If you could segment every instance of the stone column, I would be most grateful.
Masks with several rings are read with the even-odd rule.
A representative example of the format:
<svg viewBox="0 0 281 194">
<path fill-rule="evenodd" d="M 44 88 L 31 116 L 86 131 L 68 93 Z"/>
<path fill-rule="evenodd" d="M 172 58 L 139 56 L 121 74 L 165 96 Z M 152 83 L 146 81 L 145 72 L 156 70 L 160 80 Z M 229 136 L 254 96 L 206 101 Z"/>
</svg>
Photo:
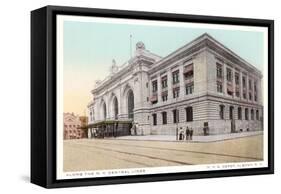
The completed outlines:
<svg viewBox="0 0 281 194">
<path fill-rule="evenodd" d="M 109 120 L 111 116 L 110 114 L 111 114 L 110 107 L 110 103 L 109 99 L 110 101 L 109 92 L 107 92 L 106 95 L 105 99 L 106 107 L 106 112 L 107 110 L 106 115 L 106 120 Z"/>
<path fill-rule="evenodd" d="M 262 81 L 259 77 L 257 80 L 257 101 L 259 104 L 263 104 L 263 97 L 262 94 L 263 96 L 262 89 Z"/>
<path fill-rule="evenodd" d="M 126 111 L 125 113 L 125 102 L 123 94 L 124 90 L 124 86 L 125 85 L 121 86 L 121 82 L 120 80 L 119 97 L 119 102 L 117 103 L 121 104 L 119 106 L 119 120 L 120 118 L 123 119 L 125 118 Z"/>
<path fill-rule="evenodd" d="M 231 68 L 232 72 L 232 86 L 233 92 L 232 97 L 235 97 L 236 86 L 235 83 L 235 68 L 233 67 Z"/>
<path fill-rule="evenodd" d="M 179 84 L 180 90 L 179 97 L 181 98 L 185 96 L 185 91 L 184 76 L 183 74 L 184 68 L 182 64 L 179 66 Z"/>
<path fill-rule="evenodd" d="M 249 94 L 248 96 L 249 92 L 249 83 L 248 85 L 249 81 L 249 78 L 247 73 L 246 78 L 246 100 L 249 101 Z M 249 115 L 250 115 L 250 109 L 248 114 Z M 250 116 L 248 116 L 248 117 L 249 117 Z"/>
<path fill-rule="evenodd" d="M 99 98 L 97 102 L 95 108 L 96 106 L 96 118 L 97 120 L 101 120 L 101 105 L 100 107 L 101 103 L 101 99 Z"/>
<path fill-rule="evenodd" d="M 157 74 L 157 89 L 158 103 L 161 102 L 161 78 L 160 74 Z"/>
<path fill-rule="evenodd" d="M 173 98 L 172 94 L 173 96 L 172 85 L 172 72 L 170 68 L 167 72 L 167 82 L 168 96 L 168 101 L 169 101 Z"/>
<path fill-rule="evenodd" d="M 243 99 L 243 75 L 241 70 L 239 74 L 240 83 L 239 88 L 240 86 L 240 99 Z"/>
<path fill-rule="evenodd" d="M 223 73 L 223 91 L 224 95 L 227 95 L 227 70 L 226 65 L 227 64 L 223 63 L 223 69 L 222 67 Z"/>
</svg>

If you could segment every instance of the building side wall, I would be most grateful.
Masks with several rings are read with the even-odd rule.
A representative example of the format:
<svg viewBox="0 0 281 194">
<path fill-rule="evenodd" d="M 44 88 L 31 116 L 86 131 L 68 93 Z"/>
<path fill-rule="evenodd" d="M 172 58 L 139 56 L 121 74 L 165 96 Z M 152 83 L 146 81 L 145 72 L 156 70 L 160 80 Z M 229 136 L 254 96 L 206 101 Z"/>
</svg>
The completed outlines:
<svg viewBox="0 0 281 194">
<path fill-rule="evenodd" d="M 195 135 L 203 135 L 203 131 L 204 123 L 207 122 L 210 130 L 210 134 L 218 134 L 231 133 L 231 121 L 229 115 L 229 108 L 231 105 L 234 109 L 235 132 L 246 131 L 262 130 L 262 117 L 260 114 L 259 120 L 256 119 L 256 109 L 261 115 L 262 107 L 253 105 L 252 106 L 243 104 L 231 103 L 224 101 L 218 101 L 218 99 L 205 99 L 197 102 L 195 100 L 191 103 L 185 103 L 172 106 L 165 108 L 165 110 L 161 109 L 156 109 L 151 111 L 151 115 L 156 114 L 157 116 L 157 125 L 153 125 L 152 115 L 150 121 L 151 130 L 151 134 L 158 135 L 176 135 L 177 127 L 179 131 L 184 130 L 188 127 L 193 129 Z M 186 113 L 185 108 L 189 106 L 193 107 L 193 121 L 186 122 Z M 173 120 L 173 111 L 175 108 L 179 110 L 179 122 L 174 124 Z M 219 109 L 220 105 L 225 105 L 224 119 L 220 119 Z M 167 124 L 163 124 L 162 115 L 163 111 L 167 112 Z M 238 119 L 238 107 L 242 107 L 242 116 L 241 120 Z M 245 108 L 248 108 L 249 114 L 248 120 L 245 119 Z M 254 116 L 252 121 L 251 113 L 250 109 L 254 109 Z"/>
</svg>

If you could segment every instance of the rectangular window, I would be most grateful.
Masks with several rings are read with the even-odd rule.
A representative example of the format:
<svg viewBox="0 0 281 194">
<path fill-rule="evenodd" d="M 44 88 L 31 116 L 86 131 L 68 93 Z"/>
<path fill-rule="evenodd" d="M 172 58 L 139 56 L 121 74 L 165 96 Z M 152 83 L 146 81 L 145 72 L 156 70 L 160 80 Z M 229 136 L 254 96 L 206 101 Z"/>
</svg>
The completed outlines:
<svg viewBox="0 0 281 194">
<path fill-rule="evenodd" d="M 189 64 L 191 65 L 188 65 L 184 67 L 184 72 L 183 76 L 184 74 L 184 79 L 187 80 L 188 80 L 192 79 L 194 75 L 193 72 L 193 64 Z"/>
<path fill-rule="evenodd" d="M 153 120 L 153 124 L 154 126 L 157 125 L 157 114 L 153 113 L 155 114 L 152 114 Z"/>
<path fill-rule="evenodd" d="M 223 87 L 222 82 L 217 81 L 217 92 L 222 93 L 223 91 Z"/>
<path fill-rule="evenodd" d="M 192 82 L 191 84 L 187 84 L 185 85 L 186 95 L 192 94 L 194 91 L 194 83 Z"/>
<path fill-rule="evenodd" d="M 254 82 L 254 91 L 257 92 L 257 82 Z"/>
<path fill-rule="evenodd" d="M 249 119 L 248 115 L 249 117 L 248 113 L 249 115 L 248 108 L 245 108 L 245 120 L 249 120 Z"/>
<path fill-rule="evenodd" d="M 236 72 L 235 75 L 235 84 L 238 85 L 239 85 L 239 77 L 240 79 L 239 73 Z"/>
<path fill-rule="evenodd" d="M 220 119 L 224 119 L 224 105 L 220 105 L 220 112 L 219 110 L 220 115 Z"/>
<path fill-rule="evenodd" d="M 242 108 L 240 107 L 238 107 L 238 120 L 242 120 Z"/>
<path fill-rule="evenodd" d="M 253 93 L 249 92 L 249 100 L 252 100 L 252 94 Z"/>
<path fill-rule="evenodd" d="M 218 63 L 216 63 L 217 77 L 217 78 L 222 79 L 223 75 L 222 65 Z"/>
<path fill-rule="evenodd" d="M 178 98 L 179 96 L 179 87 L 175 88 L 173 90 L 173 98 Z"/>
<path fill-rule="evenodd" d="M 165 94 L 163 95 L 162 96 L 162 101 L 167 101 L 168 97 L 168 96 L 169 95 Z"/>
<path fill-rule="evenodd" d="M 251 89 L 252 91 L 252 82 L 249 78 L 248 84 L 249 82 L 249 86 L 248 86 L 250 91 Z"/>
<path fill-rule="evenodd" d="M 234 117 L 233 118 L 234 112 L 234 108 L 235 107 L 231 106 L 229 108 L 229 118 L 231 121 Z"/>
<path fill-rule="evenodd" d="M 161 78 L 161 81 L 162 89 L 167 88 L 167 76 L 165 76 Z"/>
<path fill-rule="evenodd" d="M 247 99 L 247 96 L 245 90 L 243 93 L 243 98 L 246 99 Z"/>
<path fill-rule="evenodd" d="M 179 82 L 179 70 L 175 71 L 172 73 L 173 83 L 174 84 L 180 83 Z"/>
<path fill-rule="evenodd" d="M 166 124 L 167 124 L 167 112 L 162 112 L 162 119 L 163 125 Z"/>
<path fill-rule="evenodd" d="M 254 100 L 257 101 L 258 100 L 257 91 L 257 82 L 255 80 L 254 85 Z"/>
<path fill-rule="evenodd" d="M 260 120 L 259 117 L 259 110 L 256 110 L 256 120 Z"/>
<path fill-rule="evenodd" d="M 255 110 L 251 109 L 251 120 L 254 120 L 254 111 Z"/>
<path fill-rule="evenodd" d="M 228 68 L 227 69 L 227 81 L 230 82 L 232 81 L 232 70 Z"/>
<path fill-rule="evenodd" d="M 176 108 L 174 111 L 173 109 L 173 121 L 174 123 L 178 123 L 179 119 L 179 112 Z"/>
<path fill-rule="evenodd" d="M 186 110 L 186 121 L 188 122 L 193 121 L 193 108 L 192 107 L 188 107 L 184 110 Z"/>
<path fill-rule="evenodd" d="M 243 88 L 246 88 L 246 77 L 243 76 L 242 79 Z"/>
<path fill-rule="evenodd" d="M 152 92 L 157 92 L 157 88 L 158 90 L 157 85 L 157 80 L 156 80 L 152 82 Z"/>
<path fill-rule="evenodd" d="M 233 95 L 233 88 L 232 84 L 229 84 L 228 82 L 227 87 L 227 94 L 231 96 Z"/>
<path fill-rule="evenodd" d="M 235 91 L 236 97 L 240 97 L 240 93 L 239 89 L 236 89 L 236 93 Z"/>
</svg>

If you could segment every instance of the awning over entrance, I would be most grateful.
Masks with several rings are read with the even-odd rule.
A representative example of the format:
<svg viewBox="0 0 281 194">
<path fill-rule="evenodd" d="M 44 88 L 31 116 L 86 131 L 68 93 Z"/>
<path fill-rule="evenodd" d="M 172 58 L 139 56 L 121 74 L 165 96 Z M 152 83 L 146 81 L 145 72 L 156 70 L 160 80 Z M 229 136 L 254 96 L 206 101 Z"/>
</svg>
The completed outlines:
<svg viewBox="0 0 281 194">
<path fill-rule="evenodd" d="M 132 120 L 104 120 L 94 123 L 90 124 L 84 127 L 84 128 L 90 130 L 93 134 L 94 132 L 93 137 L 101 138 L 108 137 L 113 137 L 130 135 L 131 134 L 130 130 L 132 127 Z"/>
</svg>

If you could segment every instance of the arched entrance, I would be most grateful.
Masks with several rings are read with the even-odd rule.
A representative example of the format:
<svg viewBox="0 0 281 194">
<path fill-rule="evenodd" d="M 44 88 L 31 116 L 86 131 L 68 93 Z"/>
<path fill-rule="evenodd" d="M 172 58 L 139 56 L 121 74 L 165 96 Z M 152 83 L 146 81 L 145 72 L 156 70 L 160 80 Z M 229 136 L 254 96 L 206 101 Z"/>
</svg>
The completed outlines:
<svg viewBox="0 0 281 194">
<path fill-rule="evenodd" d="M 118 101 L 116 97 L 114 97 L 113 102 L 113 107 L 114 115 L 114 119 L 117 120 L 118 118 L 118 111 L 119 113 L 118 106 Z"/>
<path fill-rule="evenodd" d="M 107 114 L 106 108 L 106 104 L 104 102 L 102 106 L 103 114 L 103 119 L 106 120 Z"/>
<path fill-rule="evenodd" d="M 128 100 L 128 117 L 129 119 L 133 119 L 134 117 L 133 111 L 134 109 L 134 95 L 132 90 L 129 90 L 128 93 L 127 100 L 128 98 L 127 102 Z"/>
</svg>

